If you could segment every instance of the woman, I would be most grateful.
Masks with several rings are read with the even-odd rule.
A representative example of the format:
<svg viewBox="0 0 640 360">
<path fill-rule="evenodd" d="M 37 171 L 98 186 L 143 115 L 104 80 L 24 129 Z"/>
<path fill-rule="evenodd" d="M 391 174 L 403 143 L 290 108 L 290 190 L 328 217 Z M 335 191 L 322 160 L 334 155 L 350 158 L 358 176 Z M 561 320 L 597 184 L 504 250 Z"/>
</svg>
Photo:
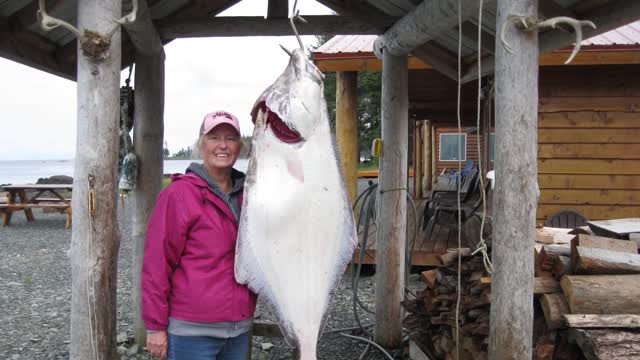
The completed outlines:
<svg viewBox="0 0 640 360">
<path fill-rule="evenodd" d="M 170 359 L 245 359 L 248 351 L 248 331 L 251 325 L 256 299 L 249 289 L 236 283 L 234 277 L 235 248 L 245 174 L 232 168 L 242 147 L 238 119 L 228 112 L 220 111 L 206 115 L 201 125 L 198 146 L 204 163 L 191 163 L 185 175 L 177 174 L 172 176 L 172 184 L 160 193 L 148 228 L 142 273 L 142 314 L 148 332 L 147 349 L 153 355 Z"/>
</svg>

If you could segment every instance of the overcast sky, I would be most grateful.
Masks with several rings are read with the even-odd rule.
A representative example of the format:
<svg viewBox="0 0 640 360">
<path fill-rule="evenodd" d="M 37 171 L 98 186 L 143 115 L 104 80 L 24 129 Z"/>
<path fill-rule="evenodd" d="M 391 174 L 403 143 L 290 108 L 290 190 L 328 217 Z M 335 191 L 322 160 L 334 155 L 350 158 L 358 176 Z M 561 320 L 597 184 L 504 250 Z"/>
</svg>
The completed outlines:
<svg viewBox="0 0 640 360">
<path fill-rule="evenodd" d="M 175 40 L 166 46 L 165 113 L 165 139 L 171 153 L 194 144 L 201 121 L 206 112 L 225 108 L 240 118 L 243 135 L 251 135 L 253 127 L 248 114 L 258 95 L 282 73 L 288 62 L 288 57 L 278 45 L 282 44 L 291 50 L 299 46 L 294 36 L 282 37 L 218 38 L 184 39 Z M 0 125 L 2 129 L 0 160 L 72 159 L 75 155 L 76 129 L 76 83 L 5 59 L 0 57 L 0 74 L 3 84 L 0 88 Z M 221 14 L 225 16 L 266 16 L 267 0 L 245 0 Z M 301 14 L 315 15 L 332 13 L 329 9 L 313 0 L 299 0 L 298 4 Z M 315 37 L 305 36 L 303 42 L 306 47 L 315 43 Z M 123 70 L 122 77 L 123 84 L 128 72 Z"/>
</svg>

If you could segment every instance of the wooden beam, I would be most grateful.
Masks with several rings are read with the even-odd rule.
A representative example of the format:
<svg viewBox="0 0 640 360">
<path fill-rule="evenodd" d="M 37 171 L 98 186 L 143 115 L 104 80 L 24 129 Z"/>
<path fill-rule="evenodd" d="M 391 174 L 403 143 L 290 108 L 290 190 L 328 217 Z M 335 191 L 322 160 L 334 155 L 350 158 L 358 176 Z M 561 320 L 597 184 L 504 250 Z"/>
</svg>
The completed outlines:
<svg viewBox="0 0 640 360">
<path fill-rule="evenodd" d="M 55 48 L 55 44 L 48 42 L 46 39 L 22 29 L 15 21 L 5 18 L 0 18 L 0 56 L 27 66 L 31 67 L 71 80 L 75 80 L 76 70 L 74 64 L 57 58 L 54 53 Z"/>
<path fill-rule="evenodd" d="M 163 45 L 152 21 L 146 0 L 138 0 L 139 4 L 138 11 L 135 22 L 125 24 L 124 27 L 135 49 L 142 54 L 147 55 L 159 54 L 162 50 Z"/>
<path fill-rule="evenodd" d="M 559 16 L 569 17 L 574 18 L 578 18 L 578 16 L 572 11 L 559 5 L 555 0 L 544 0 L 539 2 L 539 13 L 542 17 L 546 19 Z"/>
<path fill-rule="evenodd" d="M 372 55 L 368 57 L 357 56 L 359 57 L 332 59 L 326 59 L 322 58 L 313 60 L 314 62 L 319 69 L 324 72 L 347 71 L 359 71 L 380 72 L 382 69 L 382 61 L 381 61 Z M 408 56 L 408 70 L 419 69 L 431 69 L 430 65 L 426 64 L 421 60 L 413 56 Z"/>
<path fill-rule="evenodd" d="M 458 4 L 456 0 L 425 0 L 410 12 L 398 21 L 389 29 L 384 34 L 377 38 L 374 44 L 374 51 L 378 57 L 381 57 L 382 53 L 387 51 L 394 55 L 405 55 L 412 51 L 419 46 L 435 38 L 444 32 L 452 28 L 458 24 Z M 478 13 L 479 2 L 476 0 L 461 0 L 461 16 L 463 21 Z M 485 6 L 489 7 L 493 1 L 486 1 Z"/>
<path fill-rule="evenodd" d="M 358 132 L 358 117 L 357 72 L 338 72 L 336 75 L 336 140 L 341 157 L 342 163 L 342 168 L 348 192 L 352 203 L 354 202 L 358 194 L 357 184 L 358 180 L 357 171 L 359 159 Z"/>
<path fill-rule="evenodd" d="M 432 174 L 432 159 L 433 155 L 431 150 L 432 148 L 432 142 L 431 131 L 433 122 L 430 120 L 425 120 L 423 127 L 423 147 L 422 151 L 423 155 L 424 180 L 422 186 L 425 192 L 430 191 L 432 188 L 433 177 Z"/>
<path fill-rule="evenodd" d="M 640 9 L 640 1 L 619 0 L 600 7 L 596 10 L 585 13 L 579 14 L 580 19 L 590 20 L 596 24 L 597 29 L 593 29 L 589 27 L 583 27 L 583 38 L 586 39 L 601 34 L 637 20 Z M 540 53 L 546 53 L 556 49 L 563 48 L 572 44 L 575 40 L 575 34 L 557 30 L 549 30 L 539 35 L 539 45 Z M 493 73 L 495 68 L 495 57 L 491 56 L 483 59 L 482 76 Z M 464 75 L 462 79 L 464 83 L 478 78 L 478 69 L 477 64 L 471 64 Z M 495 47 L 502 47 L 498 40 Z"/>
<path fill-rule="evenodd" d="M 494 268 L 491 296 L 489 358 L 497 360 L 518 358 L 529 359 L 532 355 L 534 256 L 535 222 L 538 189 L 536 181 L 537 173 L 536 155 L 537 145 L 535 136 L 537 123 L 538 77 L 538 51 L 537 34 L 526 34 L 508 26 L 505 34 L 514 48 L 514 54 L 510 54 L 502 47 L 496 47 L 496 66 L 502 70 L 496 74 L 495 114 L 496 118 L 496 149 L 501 149 L 495 155 L 496 183 L 493 199 L 493 238 L 492 257 Z M 502 28 L 509 14 L 520 14 L 524 16 L 537 16 L 537 0 L 498 0 L 496 29 Z"/>
<path fill-rule="evenodd" d="M 288 0 L 268 0 L 267 17 L 269 19 L 284 19 L 288 18 Z"/>
<path fill-rule="evenodd" d="M 577 328 L 640 328 L 640 315 L 625 314 L 623 315 L 609 315 L 603 314 L 599 315 L 595 314 L 563 314 L 564 320 L 568 327 Z"/>
<path fill-rule="evenodd" d="M 184 7 L 180 10 L 177 11 L 165 20 L 176 20 L 180 19 L 184 20 L 189 19 L 209 19 L 214 17 L 225 10 L 240 2 L 240 0 L 193 0 L 184 2 Z"/>
<path fill-rule="evenodd" d="M 477 48 L 478 38 L 478 26 L 475 24 L 468 21 L 463 23 L 461 28 L 463 36 L 469 41 L 473 42 L 474 48 Z M 486 52 L 490 54 L 495 54 L 495 37 L 487 32 L 483 30 L 481 33 L 481 49 Z"/>
<path fill-rule="evenodd" d="M 244 36 L 285 36 L 292 35 L 291 27 L 288 19 L 265 19 L 261 17 L 237 17 L 216 17 L 212 19 L 161 20 L 157 24 L 160 36 L 164 39 L 223 36 L 227 37 Z M 347 34 L 377 34 L 381 32 L 370 25 L 351 17 L 327 15 L 304 16 L 308 23 L 301 23 L 296 25 L 299 35 L 324 35 Z"/>
<path fill-rule="evenodd" d="M 433 68 L 451 79 L 457 81 L 457 58 L 447 51 L 427 42 L 415 48 L 412 52 L 415 56 Z"/>
<path fill-rule="evenodd" d="M 378 209 L 382 223 L 379 228 L 376 245 L 376 310 L 375 339 L 377 343 L 387 348 L 397 348 L 401 345 L 402 311 L 400 304 L 403 298 L 404 290 L 405 255 L 407 202 L 406 198 L 408 146 L 408 76 L 406 56 L 395 56 L 386 51 L 383 56 L 381 126 L 382 140 L 382 155 L 380 161 L 379 194 L 379 205 Z"/>
<path fill-rule="evenodd" d="M 343 1 L 341 0 L 316 0 L 320 3 L 332 9 L 341 15 L 355 18 L 365 22 L 376 28 L 381 34 L 394 23 L 397 19 L 390 16 L 383 12 L 366 1 L 350 0 Z"/>
<path fill-rule="evenodd" d="M 77 143 L 75 157 L 73 207 L 73 225 L 70 250 L 72 281 L 70 328 L 70 360 L 99 358 L 113 359 L 118 357 L 116 339 L 116 305 L 117 261 L 120 244 L 120 238 L 117 223 L 117 203 L 119 123 L 120 52 L 121 32 L 116 32 L 111 39 L 111 46 L 106 59 L 96 62 L 83 55 L 78 56 L 77 109 Z M 78 29 L 91 29 L 103 34 L 108 32 L 113 26 L 113 20 L 121 16 L 121 0 L 100 1 L 78 0 Z"/>
<path fill-rule="evenodd" d="M 142 319 L 142 310 L 141 271 L 142 267 L 147 226 L 153 210 L 157 196 L 162 189 L 163 159 L 162 153 L 164 129 L 164 86 L 165 70 L 164 66 L 165 56 L 162 50 L 158 53 L 150 56 L 141 54 L 136 55 L 135 88 L 134 126 L 133 144 L 138 163 L 138 171 L 137 186 L 134 190 L 132 198 L 133 212 L 132 230 L 133 242 L 132 258 L 133 278 L 132 308 L 134 309 L 134 340 L 141 346 L 146 346 L 146 329 Z"/>
</svg>

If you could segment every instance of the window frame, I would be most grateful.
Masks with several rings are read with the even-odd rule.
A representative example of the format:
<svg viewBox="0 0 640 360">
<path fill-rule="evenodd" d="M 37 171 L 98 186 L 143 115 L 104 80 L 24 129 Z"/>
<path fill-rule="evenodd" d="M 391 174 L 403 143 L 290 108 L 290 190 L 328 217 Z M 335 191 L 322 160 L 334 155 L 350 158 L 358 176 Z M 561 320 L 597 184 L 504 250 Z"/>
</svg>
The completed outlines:
<svg viewBox="0 0 640 360">
<path fill-rule="evenodd" d="M 450 132 L 446 132 L 448 133 L 440 133 L 439 135 L 438 146 L 438 161 L 445 162 L 457 162 L 460 160 L 456 159 L 442 159 L 442 141 L 443 135 L 453 135 L 457 136 L 462 137 L 465 139 L 463 140 L 464 146 L 464 150 L 462 153 L 462 159 L 459 161 L 466 161 L 467 157 L 467 134 L 464 132 L 460 133 L 456 132 L 452 133 Z"/>
</svg>

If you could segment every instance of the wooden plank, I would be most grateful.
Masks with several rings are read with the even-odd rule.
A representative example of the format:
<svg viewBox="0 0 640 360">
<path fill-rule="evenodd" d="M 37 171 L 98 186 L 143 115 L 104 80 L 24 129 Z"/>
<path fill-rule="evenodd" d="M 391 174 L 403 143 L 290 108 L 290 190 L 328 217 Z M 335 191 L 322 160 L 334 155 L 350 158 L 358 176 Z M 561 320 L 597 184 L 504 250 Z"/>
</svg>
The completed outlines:
<svg viewBox="0 0 640 360">
<path fill-rule="evenodd" d="M 640 304 L 637 300 L 640 296 L 640 289 L 637 285 L 640 280 L 640 275 L 568 275 L 563 277 L 560 283 L 572 313 L 587 314 L 640 314 Z"/>
<path fill-rule="evenodd" d="M 636 190 L 640 190 L 640 176 L 636 175 L 594 175 L 572 174 L 539 174 L 538 179 L 538 183 L 541 190 L 546 189 L 583 189 Z"/>
<path fill-rule="evenodd" d="M 623 315 L 613 315 L 603 314 L 599 315 L 593 314 L 563 314 L 564 321 L 568 327 L 577 328 L 640 328 L 640 315 L 625 314 Z"/>
<path fill-rule="evenodd" d="M 640 159 L 640 144 L 539 144 L 538 149 L 538 158 L 541 159 L 547 158 L 600 159 Z M 600 130 L 594 130 L 597 132 Z"/>
<path fill-rule="evenodd" d="M 640 51 L 634 50 L 618 50 L 597 51 L 581 50 L 569 65 L 592 65 L 605 64 L 609 65 L 618 64 L 640 64 Z M 572 50 L 558 50 L 553 52 L 541 55 L 539 60 L 541 66 L 560 65 L 564 65 Z"/>
<path fill-rule="evenodd" d="M 579 246 L 591 248 L 608 250 L 618 252 L 637 254 L 638 249 L 635 243 L 630 241 L 598 236 L 584 234 L 580 234 L 571 242 L 572 254 L 575 250 L 574 249 Z"/>
<path fill-rule="evenodd" d="M 568 244 L 576 236 L 569 234 L 570 229 L 547 227 L 541 228 L 536 228 L 536 242 L 547 244 Z"/>
<path fill-rule="evenodd" d="M 580 128 L 640 128 L 640 114 L 627 112 L 578 111 L 578 112 L 539 113 L 538 118 L 538 129 L 553 128 L 569 128 L 573 129 Z"/>
<path fill-rule="evenodd" d="M 640 190 L 568 190 L 554 189 L 552 190 L 542 190 L 540 196 L 539 203 L 546 204 L 580 204 L 587 205 L 591 204 L 604 205 L 640 205 Z"/>
<path fill-rule="evenodd" d="M 561 292 L 562 290 L 559 282 L 552 277 L 534 277 L 533 295 L 547 294 Z M 481 284 L 492 284 L 492 278 L 490 277 L 481 277 Z"/>
<path fill-rule="evenodd" d="M 577 211 L 589 219 L 597 220 L 598 219 L 612 219 L 630 217 L 640 217 L 640 206 L 608 205 L 571 205 L 549 204 L 538 204 L 537 219 L 544 219 L 552 215 L 561 210 L 570 209 Z"/>
<path fill-rule="evenodd" d="M 548 112 L 575 111 L 609 111 L 632 112 L 636 112 L 640 111 L 640 97 L 632 97 L 619 96 L 615 97 L 561 97 L 539 98 L 539 112 L 545 113 Z"/>
<path fill-rule="evenodd" d="M 609 220 L 593 221 L 588 221 L 589 226 L 597 235 L 600 231 L 607 234 L 603 236 L 608 236 L 617 237 L 624 236 L 630 233 L 640 232 L 640 217 L 636 218 L 626 217 L 628 218 L 621 218 Z"/>
<path fill-rule="evenodd" d="M 609 173 L 619 175 L 640 175 L 640 161 L 634 160 L 614 160 L 592 159 L 538 159 L 538 169 L 540 174 L 605 174 Z"/>
<path fill-rule="evenodd" d="M 575 250 L 575 255 L 571 255 L 575 258 L 575 263 L 573 269 L 574 274 L 588 274 L 595 275 L 618 274 L 640 274 L 640 255 L 636 253 L 629 253 L 578 246 Z M 627 241 L 635 247 L 638 248 L 634 242 Z"/>
<path fill-rule="evenodd" d="M 598 128 L 597 130 L 584 128 L 576 129 L 543 128 L 538 131 L 538 144 L 551 143 L 578 143 L 585 144 L 589 143 L 596 144 L 610 143 L 627 144 L 640 143 L 640 128 L 629 128 L 625 129 L 615 128 Z"/>
</svg>

